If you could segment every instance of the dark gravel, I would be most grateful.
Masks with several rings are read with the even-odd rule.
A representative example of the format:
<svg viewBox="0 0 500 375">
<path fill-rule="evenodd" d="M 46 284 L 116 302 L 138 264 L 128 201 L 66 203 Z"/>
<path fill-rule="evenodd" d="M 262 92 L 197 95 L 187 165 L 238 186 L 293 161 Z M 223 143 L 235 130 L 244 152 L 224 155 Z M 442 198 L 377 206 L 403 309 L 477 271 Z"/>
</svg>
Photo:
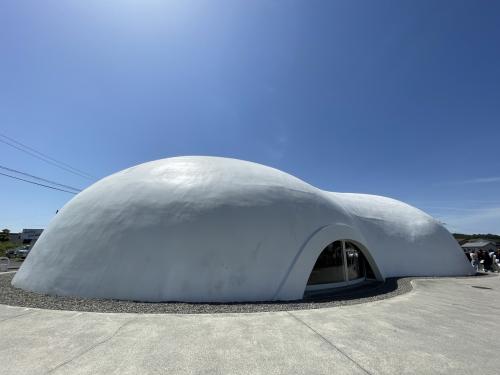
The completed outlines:
<svg viewBox="0 0 500 375">
<path fill-rule="evenodd" d="M 411 278 L 391 278 L 382 283 L 375 282 L 353 289 L 337 291 L 333 293 L 311 295 L 302 300 L 283 302 L 221 303 L 187 303 L 177 302 L 149 303 L 130 301 L 99 299 L 88 299 L 69 297 L 61 297 L 45 295 L 26 291 L 12 287 L 11 283 L 14 273 L 0 274 L 0 304 L 45 309 L 112 313 L 160 313 L 202 314 L 209 313 L 245 313 L 313 309 L 358 304 L 388 298 L 411 291 L 412 287 L 410 282 Z"/>
</svg>

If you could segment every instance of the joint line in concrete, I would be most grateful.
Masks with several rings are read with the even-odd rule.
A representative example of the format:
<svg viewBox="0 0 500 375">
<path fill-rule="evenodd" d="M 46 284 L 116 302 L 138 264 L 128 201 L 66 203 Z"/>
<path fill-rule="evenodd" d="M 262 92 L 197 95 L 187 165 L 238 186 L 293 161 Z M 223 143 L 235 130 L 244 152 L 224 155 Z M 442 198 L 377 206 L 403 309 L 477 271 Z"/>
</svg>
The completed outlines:
<svg viewBox="0 0 500 375">
<path fill-rule="evenodd" d="M 92 345 L 86 349 L 69 359 L 57 365 L 48 371 L 47 370 L 46 374 L 50 374 L 62 367 L 66 365 L 80 357 L 97 347 L 104 344 L 112 339 L 127 325 L 131 323 L 136 320 L 138 318 L 134 318 L 125 322 L 117 328 L 113 334 L 102 340 Z"/>
<path fill-rule="evenodd" d="M 318 336 L 325 342 L 335 349 L 337 351 L 348 359 L 353 363 L 360 369 L 365 373 L 369 375 L 373 375 L 371 373 L 357 362 L 346 353 L 329 340 L 324 336 L 304 321 L 299 318 L 290 312 L 287 311 L 287 313 L 300 323 L 305 326 L 312 331 Z"/>
<path fill-rule="evenodd" d="M 8 317 L 4 319 L 0 320 L 0 323 L 6 321 L 10 320 L 27 315 L 31 314 L 35 312 L 34 310 L 31 310 L 22 314 L 19 314 L 14 316 Z"/>
</svg>

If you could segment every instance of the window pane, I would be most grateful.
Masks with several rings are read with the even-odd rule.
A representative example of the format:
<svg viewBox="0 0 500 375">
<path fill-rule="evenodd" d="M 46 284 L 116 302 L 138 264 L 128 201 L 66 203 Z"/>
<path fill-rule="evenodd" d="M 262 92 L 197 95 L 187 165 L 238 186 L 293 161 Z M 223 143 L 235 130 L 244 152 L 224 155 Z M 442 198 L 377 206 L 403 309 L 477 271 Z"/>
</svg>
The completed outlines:
<svg viewBox="0 0 500 375">
<path fill-rule="evenodd" d="M 319 256 L 309 278 L 308 285 L 333 283 L 345 281 L 344 274 L 344 268 L 342 250 L 342 245 L 340 241 L 336 241 L 326 247 Z"/>
<path fill-rule="evenodd" d="M 365 260 L 363 255 L 359 249 L 354 244 L 349 242 L 345 242 L 346 252 L 347 271 L 348 275 L 348 280 L 352 280 L 361 278 L 365 276 L 365 269 L 364 271 Z"/>
</svg>

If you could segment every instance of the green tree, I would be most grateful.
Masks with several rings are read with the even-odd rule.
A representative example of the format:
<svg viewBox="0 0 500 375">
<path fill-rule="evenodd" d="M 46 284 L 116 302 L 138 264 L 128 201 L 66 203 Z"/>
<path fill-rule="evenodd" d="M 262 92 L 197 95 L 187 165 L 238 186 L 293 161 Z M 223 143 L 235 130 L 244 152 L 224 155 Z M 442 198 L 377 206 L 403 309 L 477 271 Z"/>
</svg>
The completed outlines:
<svg viewBox="0 0 500 375">
<path fill-rule="evenodd" d="M 8 229 L 3 229 L 0 233 L 0 242 L 6 242 L 10 240 L 9 233 L 10 235 L 10 230 Z"/>
</svg>

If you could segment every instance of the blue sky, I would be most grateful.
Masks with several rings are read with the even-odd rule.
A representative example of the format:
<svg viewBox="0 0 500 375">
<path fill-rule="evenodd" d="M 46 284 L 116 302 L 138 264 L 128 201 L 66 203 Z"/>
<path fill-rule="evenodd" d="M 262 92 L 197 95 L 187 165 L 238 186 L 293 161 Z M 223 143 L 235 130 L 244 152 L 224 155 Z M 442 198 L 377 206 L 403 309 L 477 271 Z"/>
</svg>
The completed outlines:
<svg viewBox="0 0 500 375">
<path fill-rule="evenodd" d="M 0 132 L 99 178 L 127 167 L 150 160 L 179 155 L 216 155 L 250 160 L 279 168 L 323 189 L 385 195 L 408 202 L 444 221 L 451 231 L 500 233 L 500 2 L 490 1 L 217 1 L 7 1 L 0 3 Z M 0 177 L 0 226 L 16 230 L 29 227 L 45 227 L 56 211 L 70 199 L 71 195 Z M 59 182 L 84 188 L 93 182 L 66 172 L 0 143 L 0 164 Z"/>
</svg>

